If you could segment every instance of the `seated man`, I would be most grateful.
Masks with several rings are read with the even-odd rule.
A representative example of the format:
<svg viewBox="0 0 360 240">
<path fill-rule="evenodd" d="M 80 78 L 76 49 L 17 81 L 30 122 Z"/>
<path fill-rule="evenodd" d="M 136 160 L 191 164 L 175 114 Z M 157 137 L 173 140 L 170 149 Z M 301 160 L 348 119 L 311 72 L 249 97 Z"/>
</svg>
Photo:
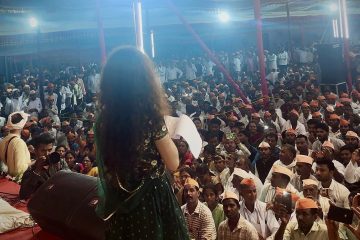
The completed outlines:
<svg viewBox="0 0 360 240">
<path fill-rule="evenodd" d="M 238 240 L 246 239 L 257 240 L 259 239 L 258 234 L 254 226 L 242 217 L 239 212 L 240 205 L 239 202 L 239 198 L 233 192 L 229 192 L 225 191 L 223 195 L 223 204 L 224 212 L 227 218 L 226 220 L 222 222 L 219 226 L 218 233 L 218 240 L 225 240 L 240 239 Z M 200 239 L 206 239 L 205 237 Z"/>
<path fill-rule="evenodd" d="M 311 174 L 313 161 L 313 158 L 305 155 L 297 155 L 296 158 L 296 173 L 290 183 L 300 192 L 302 191 L 303 187 L 303 182 L 301 182 L 305 179 L 311 179 L 316 180 L 316 177 Z"/>
<path fill-rule="evenodd" d="M 316 176 L 319 182 L 320 182 L 319 186 L 320 194 L 324 197 L 328 198 L 338 206 L 338 207 L 349 208 L 349 201 L 348 197 L 350 193 L 348 189 L 343 185 L 335 180 L 334 179 L 334 175 L 335 167 L 333 161 L 323 160 L 318 160 L 316 168 Z"/>
<path fill-rule="evenodd" d="M 296 154 L 296 150 L 294 146 L 288 144 L 284 144 L 281 149 L 280 154 L 280 159 L 274 162 L 273 166 L 278 165 L 284 167 L 285 167 L 291 171 L 291 172 L 295 173 L 296 159 L 295 161 Z M 270 170 L 266 179 L 264 183 L 269 183 L 272 176 L 272 170 Z"/>
<path fill-rule="evenodd" d="M 186 201 L 186 204 L 181 207 L 183 214 L 184 214 L 187 225 L 191 239 L 202 240 L 200 239 L 216 240 L 216 233 L 215 224 L 213 219 L 212 214 L 209 208 L 199 201 L 200 192 L 199 185 L 195 180 L 191 178 L 187 178 L 184 185 L 184 193 Z"/>
<path fill-rule="evenodd" d="M 276 188 L 279 188 L 284 189 L 288 191 L 297 195 L 299 195 L 298 191 L 290 184 L 290 179 L 292 179 L 293 175 L 292 171 L 285 167 L 279 165 L 275 165 L 272 169 L 272 176 L 270 182 L 271 183 L 265 183 L 260 196 L 259 200 L 266 203 L 271 203 L 274 199 L 275 198 Z"/>
<path fill-rule="evenodd" d="M 307 198 L 303 198 L 298 200 L 296 204 L 296 221 L 289 221 L 289 216 L 284 206 L 281 206 L 281 223 L 280 227 L 275 235 L 275 240 L 305 239 L 312 240 L 324 240 L 328 239 L 327 229 L 326 225 L 316 220 L 318 219 L 318 207 L 315 201 L 311 199 Z"/>
<path fill-rule="evenodd" d="M 240 214 L 255 227 L 261 239 L 270 239 L 272 235 L 276 233 L 279 227 L 279 223 L 278 223 L 272 210 L 266 210 L 266 204 L 257 200 L 256 186 L 253 179 L 243 179 L 240 184 L 240 194 L 242 197 L 243 201 L 240 202 Z"/>
<path fill-rule="evenodd" d="M 203 192 L 204 204 L 211 210 L 215 225 L 216 229 L 218 229 L 219 224 L 226 219 L 225 218 L 225 217 L 222 204 L 219 203 L 219 196 L 215 185 L 213 184 L 209 184 L 203 188 Z"/>
<path fill-rule="evenodd" d="M 15 181 L 20 182 L 23 174 L 27 169 L 31 162 L 30 157 L 30 153 L 26 144 L 21 137 L 21 132 L 26 123 L 28 119 L 28 114 L 21 112 L 15 112 L 9 115 L 7 124 L 7 128 L 9 132 L 0 142 L 0 173 L 3 172 L 14 178 Z"/>
<path fill-rule="evenodd" d="M 61 170 L 69 170 L 67 165 L 64 159 L 60 159 L 60 156 L 58 161 L 52 161 L 49 157 L 53 149 L 53 145 L 55 140 L 49 133 L 44 133 L 33 139 L 33 144 L 36 157 L 35 163 L 26 170 L 23 176 L 21 183 L 20 193 L 19 194 L 21 199 L 27 199 L 44 183 L 52 176 L 57 172 Z"/>
<path fill-rule="evenodd" d="M 303 182 L 303 195 L 305 198 L 309 198 L 317 202 L 318 206 L 319 207 L 321 211 L 318 212 L 320 212 L 324 215 L 322 217 L 319 213 L 319 217 L 323 219 L 327 214 L 330 208 L 329 199 L 325 198 L 320 195 L 320 191 L 318 187 L 319 183 L 316 181 L 312 179 L 304 179 Z"/>
</svg>

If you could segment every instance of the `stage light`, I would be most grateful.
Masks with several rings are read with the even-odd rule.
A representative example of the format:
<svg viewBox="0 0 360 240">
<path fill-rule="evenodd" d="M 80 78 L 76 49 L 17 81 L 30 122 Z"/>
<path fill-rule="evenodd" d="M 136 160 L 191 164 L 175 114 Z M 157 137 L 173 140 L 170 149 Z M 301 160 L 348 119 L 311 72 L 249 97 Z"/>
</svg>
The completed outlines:
<svg viewBox="0 0 360 240">
<path fill-rule="evenodd" d="M 223 11 L 221 11 L 218 13 L 218 17 L 221 22 L 228 22 L 230 20 L 230 16 L 227 12 Z"/>
<path fill-rule="evenodd" d="M 335 12 L 338 11 L 338 7 L 337 4 L 333 3 L 331 4 L 330 4 L 329 8 L 331 12 Z"/>
<path fill-rule="evenodd" d="M 32 17 L 29 19 L 30 26 L 33 28 L 37 27 L 38 26 L 38 22 L 36 18 Z"/>
</svg>

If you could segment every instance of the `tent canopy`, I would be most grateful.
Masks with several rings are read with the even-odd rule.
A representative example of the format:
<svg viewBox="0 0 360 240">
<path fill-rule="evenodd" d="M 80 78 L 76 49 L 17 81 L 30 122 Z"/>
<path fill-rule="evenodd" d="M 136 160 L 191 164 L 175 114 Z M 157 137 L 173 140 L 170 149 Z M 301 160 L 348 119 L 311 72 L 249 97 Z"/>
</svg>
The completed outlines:
<svg viewBox="0 0 360 240">
<path fill-rule="evenodd" d="M 0 0 L 0 22 L 1 28 L 0 35 L 10 35 L 32 33 L 35 31 L 30 26 L 29 20 L 31 16 L 38 20 L 41 32 L 53 32 L 73 30 L 94 29 L 97 27 L 96 0 L 64 0 L 58 1 L 40 0 L 34 1 L 12 0 Z M 210 23 L 219 21 L 217 15 L 219 10 L 227 11 L 231 17 L 231 21 L 242 21 L 253 19 L 253 0 L 173 0 L 174 4 L 178 7 L 185 17 L 191 23 Z M 132 0 L 98 0 L 100 3 L 104 28 L 112 28 L 133 27 L 132 4 Z M 179 20 L 168 8 L 166 0 L 142 0 L 143 6 L 143 21 L 146 26 L 158 26 L 180 24 Z M 329 8 L 330 4 L 338 1 L 326 0 L 289 0 L 289 7 L 291 12 L 291 16 L 312 16 L 327 15 L 331 14 Z M 262 0 L 262 14 L 264 18 L 286 17 L 286 9 L 285 4 L 288 0 Z M 348 0 L 348 4 L 349 14 L 360 14 L 360 0 Z"/>
</svg>

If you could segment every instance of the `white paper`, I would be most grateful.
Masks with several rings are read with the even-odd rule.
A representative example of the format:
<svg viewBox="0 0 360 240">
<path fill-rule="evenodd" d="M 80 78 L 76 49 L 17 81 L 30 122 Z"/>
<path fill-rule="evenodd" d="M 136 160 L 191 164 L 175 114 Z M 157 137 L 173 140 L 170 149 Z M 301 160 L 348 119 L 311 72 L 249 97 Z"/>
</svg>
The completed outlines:
<svg viewBox="0 0 360 240">
<path fill-rule="evenodd" d="M 202 140 L 193 122 L 187 115 L 183 114 L 181 117 L 177 117 L 165 116 L 165 123 L 168 129 L 170 137 L 174 139 L 179 139 L 181 136 L 188 143 L 189 147 L 190 150 L 195 158 L 198 158 L 201 152 L 202 146 Z"/>
</svg>

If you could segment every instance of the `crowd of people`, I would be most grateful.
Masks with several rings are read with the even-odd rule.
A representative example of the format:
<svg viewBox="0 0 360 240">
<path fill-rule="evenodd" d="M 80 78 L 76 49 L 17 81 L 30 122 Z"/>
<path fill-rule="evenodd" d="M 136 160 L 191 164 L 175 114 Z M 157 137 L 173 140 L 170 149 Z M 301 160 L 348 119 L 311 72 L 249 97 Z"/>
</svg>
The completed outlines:
<svg viewBox="0 0 360 240">
<path fill-rule="evenodd" d="M 166 94 L 165 98 L 171 107 L 171 116 L 178 117 L 185 114 L 192 119 L 203 141 L 203 148 L 199 159 L 193 156 L 187 142 L 182 139 L 174 141 L 179 152 L 180 168 L 168 173 L 175 194 L 182 211 L 191 239 L 217 239 L 221 240 L 250 239 L 360 239 L 360 231 L 357 227 L 359 214 L 358 204 L 360 189 L 360 137 L 360 81 L 356 81 L 351 92 L 336 92 L 327 88 L 321 89 L 319 83 L 320 72 L 316 59 L 316 53 L 311 49 L 301 52 L 301 61 L 295 64 L 294 57 L 283 48 L 278 51 L 265 51 L 265 58 L 269 96 L 262 96 L 258 60 L 254 50 L 239 51 L 232 53 L 219 52 L 215 55 L 231 75 L 234 81 L 246 95 L 246 99 L 241 99 L 233 85 L 229 83 L 225 73 L 208 57 L 199 57 L 182 60 L 157 61 L 155 67 Z M 5 83 L 0 94 L 0 161 L 2 174 L 21 184 L 20 197 L 27 200 L 47 180 L 60 170 L 71 171 L 95 177 L 99 175 L 97 166 L 94 127 L 99 109 L 98 98 L 107 92 L 100 92 L 100 73 L 96 64 L 85 67 L 67 67 L 58 72 L 42 69 L 27 70 L 15 75 L 10 83 Z M 352 225 L 339 224 L 326 218 L 331 206 L 352 209 L 356 212 Z"/>
</svg>

